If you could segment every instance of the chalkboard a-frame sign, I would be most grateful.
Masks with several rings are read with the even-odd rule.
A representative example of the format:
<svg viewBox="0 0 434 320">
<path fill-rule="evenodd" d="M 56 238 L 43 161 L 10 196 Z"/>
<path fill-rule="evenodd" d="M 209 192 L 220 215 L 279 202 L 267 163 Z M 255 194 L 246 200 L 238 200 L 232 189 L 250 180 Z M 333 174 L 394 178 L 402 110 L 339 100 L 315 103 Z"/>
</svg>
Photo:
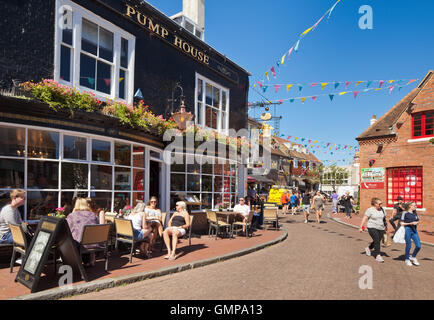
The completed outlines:
<svg viewBox="0 0 434 320">
<path fill-rule="evenodd" d="M 15 280 L 30 288 L 32 293 L 36 291 L 38 286 L 42 270 L 47 261 L 49 254 L 49 250 L 54 246 L 61 257 L 63 265 L 67 265 L 71 266 L 74 273 L 80 273 L 82 277 L 87 283 L 88 279 L 83 266 L 81 258 L 75 245 L 68 225 L 66 220 L 53 217 L 42 217 L 35 234 L 28 248 L 23 262 L 19 270 Z"/>
</svg>

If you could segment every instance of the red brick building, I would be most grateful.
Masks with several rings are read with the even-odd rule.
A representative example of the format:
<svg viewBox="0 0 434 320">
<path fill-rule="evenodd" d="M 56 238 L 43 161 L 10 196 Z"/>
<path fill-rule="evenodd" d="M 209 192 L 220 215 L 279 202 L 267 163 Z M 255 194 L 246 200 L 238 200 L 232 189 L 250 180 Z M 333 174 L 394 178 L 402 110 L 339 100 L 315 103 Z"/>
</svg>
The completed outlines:
<svg viewBox="0 0 434 320">
<path fill-rule="evenodd" d="M 434 118 L 434 71 L 430 70 L 427 74 L 415 89 L 414 89 L 398 103 L 379 119 L 375 122 L 375 116 L 371 121 L 371 126 L 357 138 L 360 146 L 361 192 L 361 212 L 365 211 L 370 205 L 371 197 L 379 197 L 390 214 L 397 197 L 402 196 L 405 201 L 415 201 L 418 208 L 418 213 L 421 218 L 421 229 L 428 230 L 433 230 L 434 226 Z M 381 178 L 382 173 L 384 173 L 384 183 L 371 184 L 362 182 Z M 366 176 L 366 168 L 377 168 L 379 175 Z"/>
</svg>

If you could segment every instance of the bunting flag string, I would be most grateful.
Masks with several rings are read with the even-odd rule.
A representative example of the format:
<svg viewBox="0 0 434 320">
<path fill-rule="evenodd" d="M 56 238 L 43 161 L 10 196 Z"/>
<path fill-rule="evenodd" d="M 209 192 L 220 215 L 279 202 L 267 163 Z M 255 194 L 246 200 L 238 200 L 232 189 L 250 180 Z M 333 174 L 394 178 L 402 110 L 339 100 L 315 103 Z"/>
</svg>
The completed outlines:
<svg viewBox="0 0 434 320">
<path fill-rule="evenodd" d="M 294 144 L 299 146 L 309 148 L 307 147 L 313 148 L 315 147 L 319 149 L 322 148 L 322 149 L 335 150 L 341 150 L 341 152 L 346 153 L 350 151 L 357 151 L 359 150 L 358 146 L 352 146 L 330 142 L 315 139 L 315 140 L 302 137 L 291 136 L 287 136 L 287 140 L 292 144 Z M 301 143 L 307 141 L 307 144 L 300 144 L 289 140 L 292 138 L 296 141 L 300 139 Z M 281 137 L 285 136 L 282 133 Z"/>
<path fill-rule="evenodd" d="M 328 9 L 322 17 L 311 27 L 307 29 L 302 33 L 301 33 L 299 37 L 293 46 L 287 51 L 286 51 L 280 59 L 276 60 L 276 66 L 283 65 L 290 60 L 290 57 L 293 51 L 297 52 L 299 50 L 300 40 L 304 39 L 308 33 L 309 33 L 316 29 L 319 24 L 328 13 L 328 16 L 327 21 L 330 17 L 332 12 L 335 9 L 336 5 L 342 0 L 337 0 L 332 7 Z M 272 71 L 274 77 L 276 78 L 274 67 L 273 65 L 272 67 L 268 69 L 265 73 L 265 75 L 269 81 L 268 70 Z"/>
<path fill-rule="evenodd" d="M 305 86 L 309 86 L 312 88 L 320 84 L 321 84 L 321 90 L 324 90 L 326 86 L 330 84 L 334 84 L 334 88 L 337 89 L 338 85 L 345 84 L 346 90 L 351 84 L 355 84 L 357 86 L 363 83 L 367 83 L 366 88 L 368 88 L 374 83 L 378 83 L 378 88 L 382 88 L 382 86 L 386 81 L 384 80 L 360 80 L 358 81 L 339 81 L 317 82 L 313 82 L 309 84 L 303 83 L 290 83 L 292 84 L 285 83 L 269 84 L 275 87 L 277 86 L 287 88 L 287 92 L 293 86 L 298 86 L 300 92 Z M 396 86 L 401 87 L 408 85 L 420 79 L 416 78 L 414 79 L 387 80 L 387 82 Z M 255 82 L 262 88 L 262 85 L 260 81 Z M 273 75 L 275 75 L 275 71 L 273 67 Z M 375 89 L 374 87 L 370 89 Z M 276 94 L 278 91 L 276 89 Z M 255 87 L 255 83 L 253 86 Z"/>
<path fill-rule="evenodd" d="M 328 96 L 332 102 L 335 96 L 342 96 L 348 93 L 352 92 L 355 99 L 362 93 L 373 91 L 375 92 L 383 90 L 388 90 L 390 95 L 396 87 L 396 85 L 386 87 L 378 88 L 367 88 L 361 91 L 346 91 L 338 92 L 334 93 L 320 94 L 309 96 L 295 97 L 283 99 L 276 100 L 272 100 L 268 101 L 268 104 L 273 104 L 277 102 L 281 104 L 286 101 L 288 101 L 291 103 L 296 102 L 294 101 L 299 100 L 304 104 L 308 98 L 312 98 L 315 103 L 319 97 Z M 268 88 L 268 86 L 263 85 L 262 87 L 264 94 Z M 275 85 L 275 91 L 277 92 L 281 85 Z M 398 88 L 400 89 L 409 85 L 411 83 L 408 83 Z M 289 91 L 291 87 L 287 87 L 287 91 Z"/>
</svg>

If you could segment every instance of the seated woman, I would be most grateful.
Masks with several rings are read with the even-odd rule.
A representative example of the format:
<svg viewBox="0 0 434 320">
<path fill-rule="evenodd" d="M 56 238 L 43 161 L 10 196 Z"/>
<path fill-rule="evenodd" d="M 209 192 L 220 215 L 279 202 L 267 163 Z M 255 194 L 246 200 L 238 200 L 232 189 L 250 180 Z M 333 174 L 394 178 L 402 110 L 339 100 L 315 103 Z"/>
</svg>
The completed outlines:
<svg viewBox="0 0 434 320">
<path fill-rule="evenodd" d="M 163 226 L 164 222 L 162 220 L 162 215 L 161 211 L 158 207 L 158 201 L 157 197 L 153 196 L 150 200 L 145 209 L 145 215 L 146 221 L 148 225 L 152 230 L 153 237 L 151 238 L 149 250 L 151 252 L 158 235 L 162 236 L 163 230 Z"/>
<path fill-rule="evenodd" d="M 83 198 L 77 198 L 75 202 L 74 208 L 72 212 L 67 216 L 66 220 L 68 224 L 71 231 L 72 236 L 79 251 L 80 245 L 80 241 L 82 236 L 83 230 L 85 225 L 91 225 L 98 224 L 98 220 L 97 216 L 93 213 L 89 207 L 87 199 Z M 87 266 L 95 266 L 95 254 L 89 255 L 83 255 L 83 263 Z"/>
<path fill-rule="evenodd" d="M 132 221 L 134 236 L 135 240 L 143 240 L 147 238 L 153 236 L 151 229 L 146 222 L 145 212 L 145 205 L 142 201 L 136 205 L 136 206 L 128 216 L 127 219 Z M 148 250 L 149 244 L 146 242 L 141 242 L 139 248 L 140 252 L 148 258 L 150 257 Z"/>
<path fill-rule="evenodd" d="M 90 198 L 86 198 L 89 207 L 91 211 L 95 214 L 99 221 L 99 224 L 104 224 L 106 223 L 105 216 L 105 211 L 100 207 L 97 204 L 94 200 Z"/>
<path fill-rule="evenodd" d="M 176 212 L 172 216 L 168 224 L 168 227 L 164 230 L 163 235 L 164 240 L 166 247 L 168 251 L 168 255 L 163 258 L 175 261 L 176 257 L 175 251 L 177 246 L 178 238 L 185 235 L 186 231 L 190 226 L 190 217 L 186 209 L 186 203 L 182 201 L 176 202 Z M 172 247 L 171 249 L 170 242 L 170 236 L 172 236 Z"/>
</svg>

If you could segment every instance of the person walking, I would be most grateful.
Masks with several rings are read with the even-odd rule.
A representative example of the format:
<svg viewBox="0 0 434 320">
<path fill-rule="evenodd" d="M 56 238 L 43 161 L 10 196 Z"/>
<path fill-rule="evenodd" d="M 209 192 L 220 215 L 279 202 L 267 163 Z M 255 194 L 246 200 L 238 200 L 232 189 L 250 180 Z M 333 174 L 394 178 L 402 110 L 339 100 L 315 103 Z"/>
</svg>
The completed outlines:
<svg viewBox="0 0 434 320">
<path fill-rule="evenodd" d="M 399 229 L 401 220 L 402 214 L 404 210 L 403 205 L 403 201 L 402 203 L 403 198 L 400 196 L 398 196 L 397 199 L 397 203 L 395 203 L 394 208 L 392 213 L 392 217 L 389 221 L 395 231 L 395 232 Z M 396 226 L 394 222 L 397 221 L 398 219 L 398 226 Z"/>
<path fill-rule="evenodd" d="M 296 213 L 297 207 L 297 197 L 295 193 L 296 192 L 292 192 L 292 195 L 290 197 L 290 203 L 292 214 L 293 215 L 297 214 Z"/>
<path fill-rule="evenodd" d="M 321 215 L 322 217 L 322 212 L 324 208 L 325 198 L 320 192 L 319 190 L 318 190 L 312 200 L 313 205 L 315 210 L 317 223 L 320 223 Z"/>
<path fill-rule="evenodd" d="M 284 191 L 281 196 L 281 200 L 283 216 L 284 215 L 286 216 L 288 209 L 288 191 Z"/>
<path fill-rule="evenodd" d="M 382 201 L 378 198 L 373 197 L 371 201 L 371 207 L 367 209 L 361 223 L 359 231 L 363 233 L 365 222 L 369 233 L 373 241 L 369 246 L 365 248 L 366 255 L 375 257 L 376 261 L 383 263 L 384 259 L 381 257 L 380 250 L 380 246 L 381 240 L 385 231 L 387 230 L 386 215 L 382 207 Z"/>
<path fill-rule="evenodd" d="M 312 205 L 312 194 L 309 192 L 305 192 L 302 199 L 302 208 L 305 218 L 305 219 L 304 223 L 308 223 L 308 219 Z"/>
<path fill-rule="evenodd" d="M 417 230 L 417 226 L 420 222 L 418 216 L 416 212 L 416 206 L 415 202 L 408 202 L 403 205 L 404 212 L 402 214 L 401 222 L 401 226 L 405 226 L 405 240 L 406 244 L 405 253 L 405 263 L 408 267 L 414 265 L 418 266 L 420 265 L 416 257 L 421 248 L 421 244 L 419 236 Z M 412 244 L 411 241 L 413 240 L 415 244 L 415 248 L 411 257 L 410 256 L 410 252 Z"/>
<path fill-rule="evenodd" d="M 337 213 L 338 197 L 339 199 L 339 197 L 335 190 L 334 190 L 331 197 L 332 199 L 332 201 L 333 213 Z"/>
<path fill-rule="evenodd" d="M 344 196 L 343 199 L 343 203 L 345 208 L 346 216 L 345 218 L 347 219 L 351 219 L 352 218 L 351 215 L 353 206 L 355 203 L 354 198 L 350 195 L 349 191 L 347 191 Z"/>
</svg>

